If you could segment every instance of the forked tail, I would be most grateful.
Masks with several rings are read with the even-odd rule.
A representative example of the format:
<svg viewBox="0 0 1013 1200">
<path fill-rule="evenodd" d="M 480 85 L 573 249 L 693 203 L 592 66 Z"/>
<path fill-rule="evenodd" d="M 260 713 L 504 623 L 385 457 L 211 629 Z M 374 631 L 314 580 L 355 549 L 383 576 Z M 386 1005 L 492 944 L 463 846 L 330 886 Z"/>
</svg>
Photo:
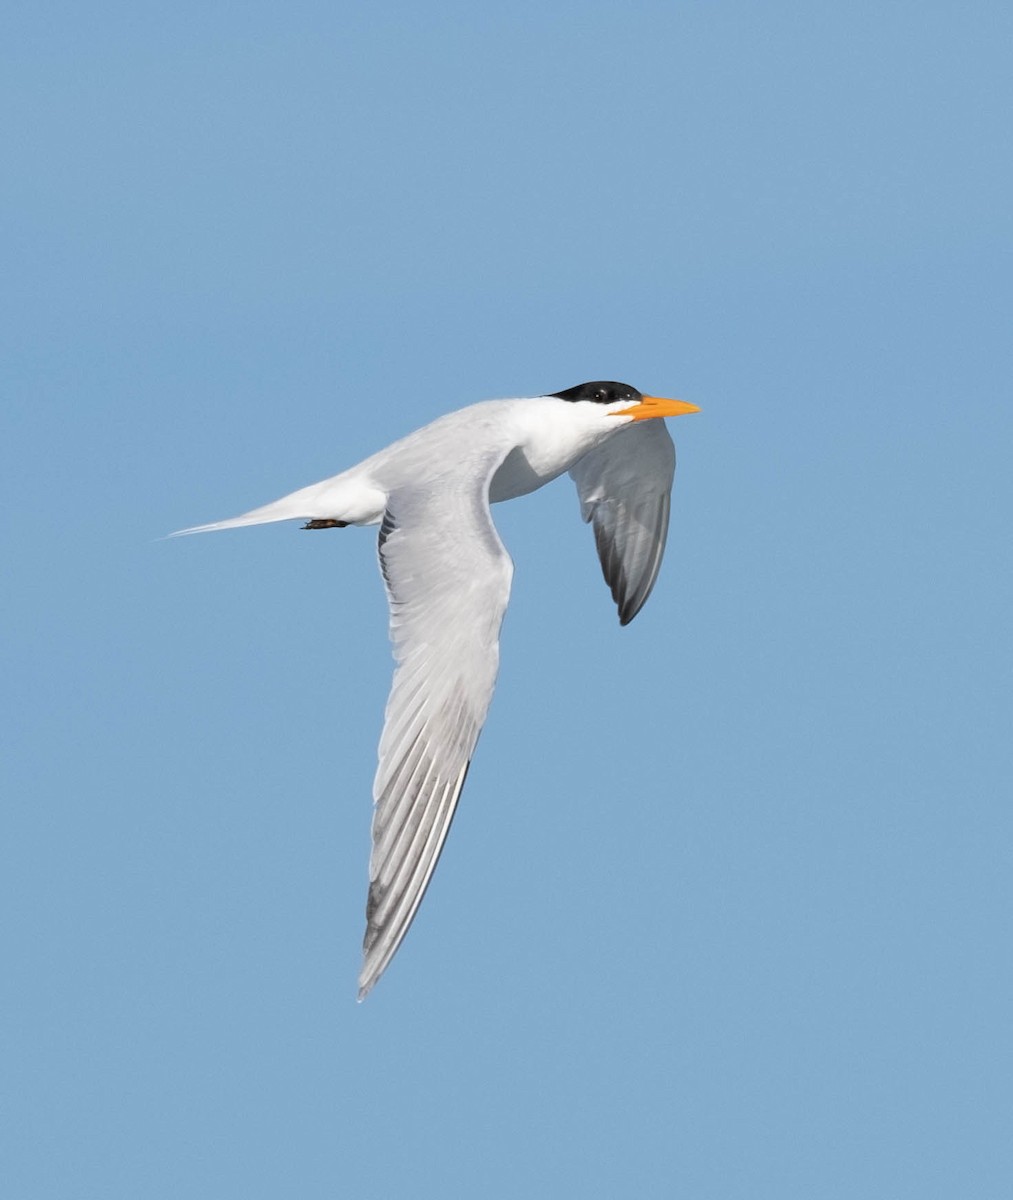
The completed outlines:
<svg viewBox="0 0 1013 1200">
<path fill-rule="evenodd" d="M 232 518 L 175 531 L 171 536 L 180 536 L 296 519 L 313 520 L 327 517 L 331 515 L 321 511 L 321 495 L 325 485 L 315 484 L 292 493 L 273 502 Z"/>
<path fill-rule="evenodd" d="M 169 536 L 179 536 L 296 519 L 308 521 L 311 528 L 342 527 L 349 524 L 366 525 L 378 523 L 382 517 L 387 501 L 386 493 L 369 480 L 351 472 L 303 488 L 268 504 L 229 519 L 179 530 Z"/>
</svg>

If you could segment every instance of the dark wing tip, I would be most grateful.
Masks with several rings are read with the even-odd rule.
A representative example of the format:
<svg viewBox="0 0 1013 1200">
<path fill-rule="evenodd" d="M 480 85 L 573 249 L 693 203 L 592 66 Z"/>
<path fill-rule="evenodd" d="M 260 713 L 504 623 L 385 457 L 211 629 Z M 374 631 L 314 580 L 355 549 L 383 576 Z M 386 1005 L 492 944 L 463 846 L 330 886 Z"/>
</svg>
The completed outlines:
<svg viewBox="0 0 1013 1200">
<path fill-rule="evenodd" d="M 620 625 L 624 627 L 630 624 L 643 608 L 648 597 L 650 588 L 647 593 L 638 593 L 625 597 L 623 601 L 619 606 L 619 613 Z"/>
</svg>

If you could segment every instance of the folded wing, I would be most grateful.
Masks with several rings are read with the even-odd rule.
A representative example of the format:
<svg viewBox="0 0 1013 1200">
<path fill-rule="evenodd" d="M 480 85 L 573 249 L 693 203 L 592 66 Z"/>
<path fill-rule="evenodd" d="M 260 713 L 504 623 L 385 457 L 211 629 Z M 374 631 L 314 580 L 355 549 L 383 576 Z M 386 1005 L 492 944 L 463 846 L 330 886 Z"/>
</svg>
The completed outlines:
<svg viewBox="0 0 1013 1200">
<path fill-rule="evenodd" d="M 627 625 L 643 607 L 655 583 L 663 557 L 669 523 L 671 491 L 675 472 L 675 448 L 664 421 L 659 419 L 633 423 L 579 460 L 569 473 L 576 483 L 583 519 L 592 525 L 603 574 L 618 608 L 621 625 Z"/>
<path fill-rule="evenodd" d="M 408 488 L 391 492 L 379 539 L 379 558 L 390 604 L 390 628 L 396 667 L 379 749 L 379 765 L 374 784 L 373 842 L 360 999 L 372 988 L 389 963 L 410 926 L 438 860 L 492 696 L 498 668 L 500 628 L 511 590 L 512 564 L 492 523 L 487 492 L 497 460 L 462 488 L 446 488 L 434 493 Z"/>
</svg>

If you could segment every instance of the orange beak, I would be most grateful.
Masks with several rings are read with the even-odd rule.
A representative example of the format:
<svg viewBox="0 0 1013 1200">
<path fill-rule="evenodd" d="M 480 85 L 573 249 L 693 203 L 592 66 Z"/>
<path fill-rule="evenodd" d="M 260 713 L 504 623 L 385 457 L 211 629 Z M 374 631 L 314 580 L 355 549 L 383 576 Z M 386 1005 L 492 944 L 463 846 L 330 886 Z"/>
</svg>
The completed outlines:
<svg viewBox="0 0 1013 1200">
<path fill-rule="evenodd" d="M 701 408 L 686 401 L 643 395 L 640 401 L 631 407 L 611 414 L 615 416 L 631 417 L 635 420 L 641 420 L 682 415 L 699 412 Z"/>
</svg>

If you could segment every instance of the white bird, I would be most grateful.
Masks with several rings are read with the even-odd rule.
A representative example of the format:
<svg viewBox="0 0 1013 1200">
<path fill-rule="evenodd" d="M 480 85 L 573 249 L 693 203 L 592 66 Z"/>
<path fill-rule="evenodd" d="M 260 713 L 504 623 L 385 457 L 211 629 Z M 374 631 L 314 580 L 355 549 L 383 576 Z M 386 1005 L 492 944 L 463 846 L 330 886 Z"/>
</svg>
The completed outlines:
<svg viewBox="0 0 1013 1200">
<path fill-rule="evenodd" d="M 300 518 L 312 529 L 379 524 L 378 557 L 390 607 L 390 633 L 396 667 L 386 709 L 373 792 L 372 850 L 359 1000 L 363 999 L 386 969 L 411 924 L 439 858 L 491 700 L 498 670 L 500 629 L 509 598 L 513 566 L 493 523 L 489 504 L 531 493 L 568 470 L 576 484 L 583 520 L 592 524 L 602 569 L 624 626 L 636 616 L 654 587 L 664 551 L 675 465 L 675 448 L 662 418 L 699 411 L 695 404 L 645 395 L 626 384 L 600 380 L 539 397 L 484 401 L 447 414 L 342 473 L 232 519 L 178 531 L 187 534 Z"/>
</svg>

